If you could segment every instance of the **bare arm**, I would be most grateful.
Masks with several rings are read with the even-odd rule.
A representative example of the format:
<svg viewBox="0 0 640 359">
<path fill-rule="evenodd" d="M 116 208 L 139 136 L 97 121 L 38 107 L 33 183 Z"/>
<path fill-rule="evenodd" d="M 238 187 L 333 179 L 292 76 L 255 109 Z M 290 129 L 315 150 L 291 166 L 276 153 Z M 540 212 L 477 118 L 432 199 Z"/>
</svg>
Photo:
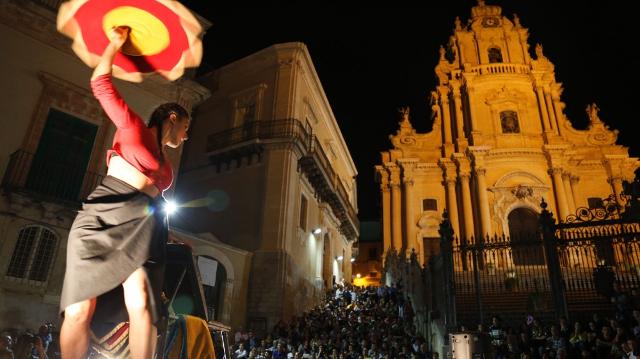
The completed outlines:
<svg viewBox="0 0 640 359">
<path fill-rule="evenodd" d="M 129 27 L 119 27 L 113 29 L 110 34 L 110 42 L 104 51 L 99 63 L 94 70 L 91 80 L 91 87 L 94 95 L 101 105 L 107 115 L 118 128 L 122 129 L 140 125 L 144 127 L 144 123 L 129 107 L 117 91 L 111 80 L 112 66 L 117 53 L 127 39 L 129 32 Z"/>
<path fill-rule="evenodd" d="M 95 68 L 91 78 L 93 80 L 102 75 L 109 74 L 112 72 L 112 67 L 115 56 L 127 39 L 129 34 L 129 28 L 121 26 L 113 29 L 110 34 L 110 43 L 105 49 L 98 64 Z"/>
</svg>

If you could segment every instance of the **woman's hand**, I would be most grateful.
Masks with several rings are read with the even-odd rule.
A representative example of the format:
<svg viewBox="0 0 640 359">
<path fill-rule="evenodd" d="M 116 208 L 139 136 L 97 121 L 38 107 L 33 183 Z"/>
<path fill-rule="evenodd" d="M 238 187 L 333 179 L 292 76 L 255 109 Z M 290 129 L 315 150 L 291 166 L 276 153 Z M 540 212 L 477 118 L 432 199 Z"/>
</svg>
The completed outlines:
<svg viewBox="0 0 640 359">
<path fill-rule="evenodd" d="M 130 28 L 126 26 L 121 26 L 117 27 L 114 27 L 111 31 L 109 35 L 110 40 L 112 44 L 117 48 L 115 49 L 120 49 L 126 41 L 128 38 L 130 32 Z"/>
<path fill-rule="evenodd" d="M 101 57 L 99 62 L 95 68 L 92 75 L 91 80 L 93 80 L 102 75 L 111 74 L 113 62 L 116 55 L 119 50 L 126 41 L 129 35 L 130 27 L 120 26 L 112 29 L 109 34 L 110 43 L 105 49 Z"/>
</svg>

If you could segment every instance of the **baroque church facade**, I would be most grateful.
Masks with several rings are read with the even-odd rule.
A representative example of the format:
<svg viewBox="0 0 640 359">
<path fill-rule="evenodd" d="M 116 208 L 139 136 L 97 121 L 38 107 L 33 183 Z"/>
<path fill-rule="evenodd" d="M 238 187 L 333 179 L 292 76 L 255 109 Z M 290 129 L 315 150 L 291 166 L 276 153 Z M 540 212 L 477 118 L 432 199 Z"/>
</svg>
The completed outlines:
<svg viewBox="0 0 640 359">
<path fill-rule="evenodd" d="M 561 221 L 581 207 L 593 208 L 612 193 L 620 203 L 623 181 L 633 179 L 634 171 L 639 167 L 638 159 L 629 156 L 628 148 L 616 143 L 617 131 L 609 128 L 599 116 L 597 104 L 587 105 L 588 129 L 576 130 L 563 111 L 565 105 L 562 100 L 563 85 L 556 80 L 553 63 L 544 55 L 542 45 L 536 44 L 534 57 L 529 50 L 528 29 L 522 26 L 517 16 L 510 19 L 502 15 L 501 7 L 488 5 L 480 1 L 472 10 L 468 24 L 463 24 L 457 17 L 454 31 L 446 46 L 440 48 L 440 57 L 435 69 L 437 84 L 431 95 L 433 129 L 427 133 L 417 133 L 410 122 L 409 109 L 401 109 L 401 120 L 396 134 L 390 136 L 392 148 L 381 153 L 381 162 L 375 168 L 381 194 L 384 251 L 394 250 L 408 254 L 414 250 L 422 264 L 439 251 L 438 226 L 446 209 L 456 235 L 469 241 L 489 235 L 510 235 L 535 230 L 542 199 Z"/>
</svg>

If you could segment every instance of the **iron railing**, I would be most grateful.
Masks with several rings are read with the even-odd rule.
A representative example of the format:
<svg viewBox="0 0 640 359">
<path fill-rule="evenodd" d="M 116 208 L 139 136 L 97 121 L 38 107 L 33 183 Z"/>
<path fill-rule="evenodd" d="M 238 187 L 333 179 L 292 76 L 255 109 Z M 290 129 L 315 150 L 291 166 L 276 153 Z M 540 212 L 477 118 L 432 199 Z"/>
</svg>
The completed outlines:
<svg viewBox="0 0 640 359">
<path fill-rule="evenodd" d="M 22 190 L 54 200 L 62 200 L 76 202 L 83 200 L 101 181 L 104 175 L 87 171 L 82 167 L 76 164 L 68 164 L 39 159 L 33 154 L 23 150 L 19 150 L 11 154 L 2 182 L 2 187 L 9 190 Z"/>
</svg>

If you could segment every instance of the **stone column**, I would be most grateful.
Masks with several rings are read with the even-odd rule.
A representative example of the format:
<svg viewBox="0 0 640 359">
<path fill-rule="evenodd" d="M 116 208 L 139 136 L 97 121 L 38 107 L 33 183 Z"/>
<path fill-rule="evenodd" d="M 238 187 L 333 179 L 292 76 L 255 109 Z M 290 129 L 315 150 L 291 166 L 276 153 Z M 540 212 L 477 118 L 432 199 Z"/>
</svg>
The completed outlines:
<svg viewBox="0 0 640 359">
<path fill-rule="evenodd" d="M 621 196 L 622 192 L 623 194 L 622 178 L 617 176 L 615 177 L 611 177 L 607 180 L 611 185 L 617 202 L 619 206 L 624 206 L 624 202 Z"/>
<path fill-rule="evenodd" d="M 443 176 L 446 188 L 447 210 L 449 215 L 449 219 L 455 236 L 459 237 L 461 236 L 459 224 L 459 219 L 456 188 L 456 177 L 457 179 L 455 163 L 448 159 L 444 158 L 439 161 L 440 166 L 443 171 Z"/>
<path fill-rule="evenodd" d="M 559 135 L 562 135 L 562 131 L 563 131 L 562 127 L 564 115 L 563 116 L 562 110 L 564 105 L 560 100 L 559 95 L 556 94 L 552 94 L 553 106 L 554 111 L 555 113 L 556 127 Z"/>
<path fill-rule="evenodd" d="M 556 207 L 559 213 L 559 221 L 565 221 L 567 216 L 570 214 L 568 210 L 566 194 L 565 189 L 562 178 L 562 168 L 553 168 L 549 170 L 549 173 L 552 177 L 553 184 L 556 200 Z"/>
<path fill-rule="evenodd" d="M 403 179 L 402 177 L 404 193 L 404 206 L 405 220 L 403 233 L 405 234 L 404 245 L 405 250 L 409 253 L 413 249 L 420 251 L 422 246 L 416 243 L 416 222 L 414 216 L 414 212 L 415 200 L 413 191 L 414 187 L 413 171 L 415 164 L 413 163 L 403 163 Z M 422 255 L 425 253 L 420 253 L 418 254 Z"/>
<path fill-rule="evenodd" d="M 381 182 L 380 186 L 382 197 L 382 207 L 383 245 L 383 249 L 384 253 L 382 258 L 386 258 L 386 252 L 393 247 L 391 231 L 391 204 L 389 180 L 389 175 L 387 171 L 383 169 L 381 175 Z"/>
<path fill-rule="evenodd" d="M 582 197 L 579 190 L 578 185 L 580 177 L 573 174 L 570 178 L 570 184 L 573 198 L 576 209 L 581 206 L 581 203 L 584 203 L 583 206 L 588 207 L 588 205 L 583 202 L 587 199 L 582 198 Z"/>
<path fill-rule="evenodd" d="M 547 110 L 545 98 L 543 92 L 543 90 L 541 86 L 536 86 L 536 91 L 538 102 L 540 114 L 542 118 L 543 124 L 543 131 L 546 132 L 550 132 L 552 131 Z"/>
<path fill-rule="evenodd" d="M 456 130 L 457 134 L 456 142 L 458 147 L 457 150 L 459 152 L 464 152 L 468 144 L 468 141 L 465 134 L 464 129 L 464 119 L 462 109 L 462 104 L 460 88 L 460 84 L 454 81 L 452 84 L 453 89 L 453 93 L 455 114 Z"/>
<path fill-rule="evenodd" d="M 447 204 L 449 215 L 450 221 L 455 234 L 455 236 L 460 236 L 459 223 L 458 209 L 457 205 L 456 184 L 456 180 L 455 176 L 453 177 L 447 177 L 445 181 L 446 181 L 447 196 Z"/>
<path fill-rule="evenodd" d="M 570 174 L 567 172 L 563 172 L 562 176 L 563 180 L 564 187 L 567 200 L 568 209 L 571 214 L 575 213 L 576 209 L 575 201 L 573 195 L 570 178 L 571 178 Z"/>
<path fill-rule="evenodd" d="M 445 149 L 444 153 L 445 157 L 451 156 L 453 144 L 452 135 L 452 124 L 450 110 L 450 106 L 448 97 L 449 93 L 449 89 L 445 86 L 439 86 L 439 95 L 440 105 L 443 116 L 442 120 L 443 124 L 444 134 L 444 145 Z"/>
<path fill-rule="evenodd" d="M 474 236 L 474 225 L 473 214 L 469 181 L 470 176 L 470 172 L 463 172 L 459 174 L 460 184 L 461 182 L 461 188 L 463 211 L 465 235 L 468 241 L 470 241 L 472 236 Z"/>
<path fill-rule="evenodd" d="M 398 252 L 400 252 L 404 249 L 402 241 L 402 217 L 401 198 L 402 194 L 400 186 L 400 176 L 398 167 L 394 165 L 390 169 L 391 207 L 392 241 L 394 249 Z"/>
<path fill-rule="evenodd" d="M 476 169 L 476 173 L 478 196 L 478 200 L 480 208 L 481 222 L 481 234 L 483 238 L 487 235 L 492 235 L 491 220 L 488 199 L 487 192 L 487 188 L 485 176 L 487 169 L 481 168 Z"/>
<path fill-rule="evenodd" d="M 551 97 L 551 94 L 547 91 L 544 92 L 546 106 L 550 119 L 550 123 L 552 131 L 558 134 L 556 116 L 555 117 L 555 113 L 553 110 L 553 105 Z"/>
</svg>

